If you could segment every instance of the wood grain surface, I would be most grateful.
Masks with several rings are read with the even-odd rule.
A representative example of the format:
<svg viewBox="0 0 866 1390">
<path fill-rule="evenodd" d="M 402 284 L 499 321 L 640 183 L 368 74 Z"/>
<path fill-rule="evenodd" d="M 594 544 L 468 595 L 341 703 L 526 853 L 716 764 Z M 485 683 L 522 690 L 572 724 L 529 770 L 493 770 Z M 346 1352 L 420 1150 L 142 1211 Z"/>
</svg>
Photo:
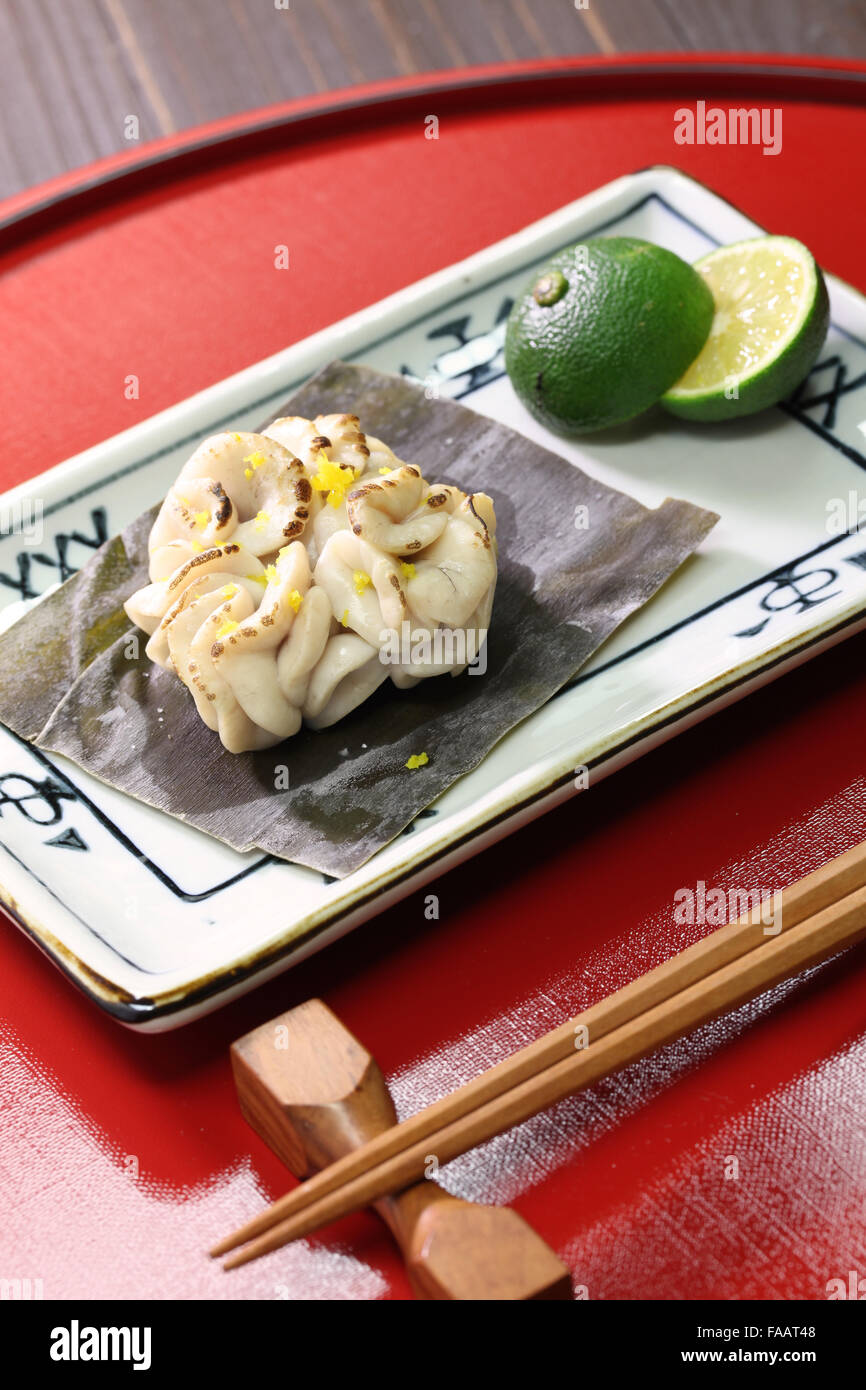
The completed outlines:
<svg viewBox="0 0 866 1390">
<path fill-rule="evenodd" d="M 824 54 L 854 57 L 866 55 L 866 6 L 859 0 L 729 0 L 719 5 L 703 0 L 590 0 L 584 9 L 571 0 L 2 0 L 0 7 L 0 197 L 112 153 L 197 124 L 283 100 L 404 74 L 510 60 L 578 54 L 705 50 Z"/>
</svg>

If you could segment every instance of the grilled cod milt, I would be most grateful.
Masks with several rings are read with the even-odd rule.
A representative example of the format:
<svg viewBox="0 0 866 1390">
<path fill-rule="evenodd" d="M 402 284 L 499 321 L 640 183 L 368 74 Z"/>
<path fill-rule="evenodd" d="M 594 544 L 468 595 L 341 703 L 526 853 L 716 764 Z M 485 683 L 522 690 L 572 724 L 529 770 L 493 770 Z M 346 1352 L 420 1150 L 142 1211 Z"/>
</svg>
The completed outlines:
<svg viewBox="0 0 866 1390">
<path fill-rule="evenodd" d="M 419 468 L 402 463 L 383 442 L 363 433 L 355 414 L 281 418 L 260 434 L 226 432 L 203 442 L 185 465 L 156 518 L 150 538 L 150 583 L 132 595 L 125 605 L 130 618 L 150 636 L 145 654 L 185 683 L 203 720 L 233 753 L 268 747 L 295 734 L 303 721 L 315 729 L 329 727 L 364 702 L 389 676 L 401 689 L 442 673 L 459 674 L 477 655 L 489 625 L 497 576 L 494 507 L 486 494 L 467 495 L 453 487 L 426 483 Z"/>
<path fill-rule="evenodd" d="M 151 630 L 145 653 L 160 666 L 175 673 L 189 689 L 201 718 L 219 737 L 228 751 L 235 753 L 270 747 L 299 731 L 310 676 L 321 657 L 333 625 L 330 603 L 323 591 L 313 588 L 307 552 L 299 541 L 280 549 L 275 561 L 266 566 L 240 546 L 218 547 L 181 567 L 167 586 L 174 597 Z M 143 590 L 126 604 L 131 617 L 142 626 Z"/>
<path fill-rule="evenodd" d="M 368 645 L 370 665 L 384 665 L 395 684 L 404 689 L 422 679 L 446 673 L 457 675 L 475 660 L 490 623 L 497 575 L 494 506 L 485 494 L 466 495 L 457 488 L 426 483 L 417 467 L 403 465 L 355 488 L 347 498 L 347 528 L 330 536 L 314 569 L 315 583 L 327 592 L 336 618 Z M 362 685 L 357 669 L 353 680 Z"/>
<path fill-rule="evenodd" d="M 314 507 L 314 489 L 301 461 L 278 441 L 263 434 L 225 431 L 204 441 L 187 461 L 166 497 L 152 529 L 149 544 L 151 580 L 165 580 L 183 562 L 215 546 L 233 542 L 257 557 L 273 557 L 282 546 L 302 537 Z"/>
<path fill-rule="evenodd" d="M 265 433 L 283 444 L 302 461 L 314 492 L 314 504 L 311 524 L 304 539 L 313 564 L 330 536 L 347 525 L 347 496 L 359 482 L 399 467 L 399 461 L 387 445 L 361 431 L 358 416 L 351 414 L 317 416 L 312 422 L 301 417 L 282 417 L 269 426 Z"/>
</svg>

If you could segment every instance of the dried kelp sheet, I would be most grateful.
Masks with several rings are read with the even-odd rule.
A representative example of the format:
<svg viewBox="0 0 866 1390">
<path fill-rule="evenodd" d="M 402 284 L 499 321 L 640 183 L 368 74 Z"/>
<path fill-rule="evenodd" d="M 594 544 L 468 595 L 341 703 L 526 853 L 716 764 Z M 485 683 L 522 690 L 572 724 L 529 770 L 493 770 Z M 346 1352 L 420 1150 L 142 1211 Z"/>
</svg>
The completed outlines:
<svg viewBox="0 0 866 1390">
<path fill-rule="evenodd" d="M 292 395 L 279 414 L 357 413 L 364 429 L 389 443 L 399 457 L 420 465 L 427 479 L 491 494 L 497 511 L 500 571 L 484 673 L 430 679 L 403 693 L 387 682 L 351 716 L 323 733 L 305 730 L 272 750 L 230 755 L 200 719 L 183 684 L 140 655 L 135 658 L 122 600 L 147 581 L 147 541 L 153 514 L 149 512 L 104 546 L 81 571 L 0 637 L 0 719 L 22 736 L 73 760 L 102 780 L 242 850 L 256 848 L 341 878 L 355 870 L 403 829 L 428 803 L 476 765 L 503 736 L 559 690 L 623 620 L 643 605 L 698 546 L 718 517 L 684 501 L 668 500 L 654 511 L 601 484 L 518 433 L 449 400 L 429 399 L 414 382 L 335 361 Z M 406 769 L 407 758 L 426 751 L 429 762 L 416 770 Z"/>
</svg>

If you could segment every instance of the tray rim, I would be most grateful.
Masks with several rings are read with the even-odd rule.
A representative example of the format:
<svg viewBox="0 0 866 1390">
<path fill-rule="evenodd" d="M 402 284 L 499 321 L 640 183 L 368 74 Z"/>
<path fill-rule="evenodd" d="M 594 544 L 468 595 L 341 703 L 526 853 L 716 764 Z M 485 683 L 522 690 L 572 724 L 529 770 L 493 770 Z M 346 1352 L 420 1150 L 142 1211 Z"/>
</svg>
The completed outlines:
<svg viewBox="0 0 866 1390">
<path fill-rule="evenodd" d="M 395 114 L 423 97 L 501 105 L 503 97 L 550 100 L 558 96 L 612 96 L 627 83 L 626 100 L 664 89 L 672 83 L 700 82 L 700 94 L 709 95 L 708 79 L 716 79 L 712 89 L 738 79 L 770 81 L 772 90 L 820 100 L 866 104 L 866 60 L 803 54 L 747 53 L 706 50 L 683 54 L 674 52 L 583 55 L 470 66 L 454 70 L 437 70 L 348 87 L 257 108 L 187 129 L 89 163 L 0 199 L 0 252 L 11 237 L 16 243 L 39 234 L 49 215 L 53 231 L 59 214 L 66 219 L 85 213 L 90 205 L 125 196 L 129 186 L 178 177 L 199 158 L 235 159 L 253 155 L 273 137 L 294 128 L 306 139 L 329 127 L 341 128 L 346 117 L 365 113 L 371 121 Z"/>
<path fill-rule="evenodd" d="M 30 905 L 26 917 L 7 883 L 0 884 L 0 903 L 35 945 L 99 1008 L 136 1032 L 174 1029 L 200 1017 L 207 1000 L 218 997 L 218 1008 L 308 957 L 405 896 L 407 883 L 418 888 L 465 858 L 465 843 L 471 840 L 477 853 L 567 799 L 569 788 L 556 779 L 442 847 L 432 847 L 418 862 L 406 863 L 364 885 L 336 913 L 332 904 L 313 914 L 316 923 L 300 937 L 259 946 L 251 956 L 235 960 L 224 970 L 155 997 L 134 996 L 81 959 L 38 920 L 43 915 Z M 818 623 L 795 644 L 783 642 L 753 672 L 740 667 L 738 678 L 721 682 L 701 700 L 675 710 L 642 733 L 638 732 L 597 762 L 593 769 L 596 780 L 632 760 L 627 751 L 634 744 L 643 744 L 647 752 L 731 701 L 731 689 L 746 694 L 866 626 L 863 606 L 831 623 Z M 306 348 L 341 324 L 363 331 L 374 312 L 393 306 L 409 289 L 417 294 L 419 305 L 441 288 L 440 281 L 486 257 L 493 248 L 503 249 L 523 231 L 493 242 L 469 256 L 302 340 Z M 6 500 L 47 481 L 92 467 L 92 455 L 148 423 L 144 420 L 3 493 Z M 577 201 L 611 191 L 645 174 L 672 174 L 737 211 L 757 227 L 758 223 L 708 184 L 671 164 L 653 164 L 601 184 Z M 158 412 L 151 422 L 238 382 L 270 361 L 266 358 Z M 845 289 L 866 306 L 866 295 L 842 280 Z M 33 886 L 32 874 L 12 856 L 15 868 L 24 870 Z M 541 227 L 547 217 L 528 225 Z M 375 899 L 377 912 L 368 910 Z"/>
</svg>

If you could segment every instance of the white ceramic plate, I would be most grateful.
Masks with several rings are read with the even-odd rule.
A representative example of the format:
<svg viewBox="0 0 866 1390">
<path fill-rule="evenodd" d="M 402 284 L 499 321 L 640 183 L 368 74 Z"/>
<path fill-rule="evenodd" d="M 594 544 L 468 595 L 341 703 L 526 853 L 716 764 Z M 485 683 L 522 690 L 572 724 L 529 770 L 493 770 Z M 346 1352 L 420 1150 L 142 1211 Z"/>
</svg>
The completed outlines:
<svg viewBox="0 0 866 1390">
<path fill-rule="evenodd" d="M 699 552 L 646 608 L 626 623 L 568 688 L 511 734 L 405 832 L 354 875 L 337 883 L 307 869 L 242 854 L 97 782 L 63 759 L 37 752 L 0 727 L 0 897 L 26 931 L 95 1001 L 125 1023 L 148 1029 L 168 1029 L 199 1016 L 312 953 L 435 876 L 574 793 L 574 768 L 588 765 L 592 781 L 866 624 L 866 538 L 857 534 L 858 489 L 866 459 L 866 301 L 847 285 L 829 278 L 834 328 L 799 401 L 737 426 L 698 429 L 655 415 L 578 445 L 555 440 L 522 409 L 503 374 L 502 345 L 510 299 L 552 251 L 601 232 L 650 238 L 693 260 L 712 247 L 762 230 L 710 191 L 672 169 L 655 168 L 615 181 L 500 243 L 363 311 L 107 441 L 0 498 L 4 519 L 41 500 L 45 533 L 36 544 L 20 533 L 0 538 L 0 606 L 33 596 L 86 562 L 95 543 L 118 530 L 162 494 L 198 440 L 220 428 L 255 428 L 306 376 L 336 356 L 410 374 L 558 450 L 591 474 L 653 507 L 672 494 L 719 511 L 722 520 Z"/>
</svg>

